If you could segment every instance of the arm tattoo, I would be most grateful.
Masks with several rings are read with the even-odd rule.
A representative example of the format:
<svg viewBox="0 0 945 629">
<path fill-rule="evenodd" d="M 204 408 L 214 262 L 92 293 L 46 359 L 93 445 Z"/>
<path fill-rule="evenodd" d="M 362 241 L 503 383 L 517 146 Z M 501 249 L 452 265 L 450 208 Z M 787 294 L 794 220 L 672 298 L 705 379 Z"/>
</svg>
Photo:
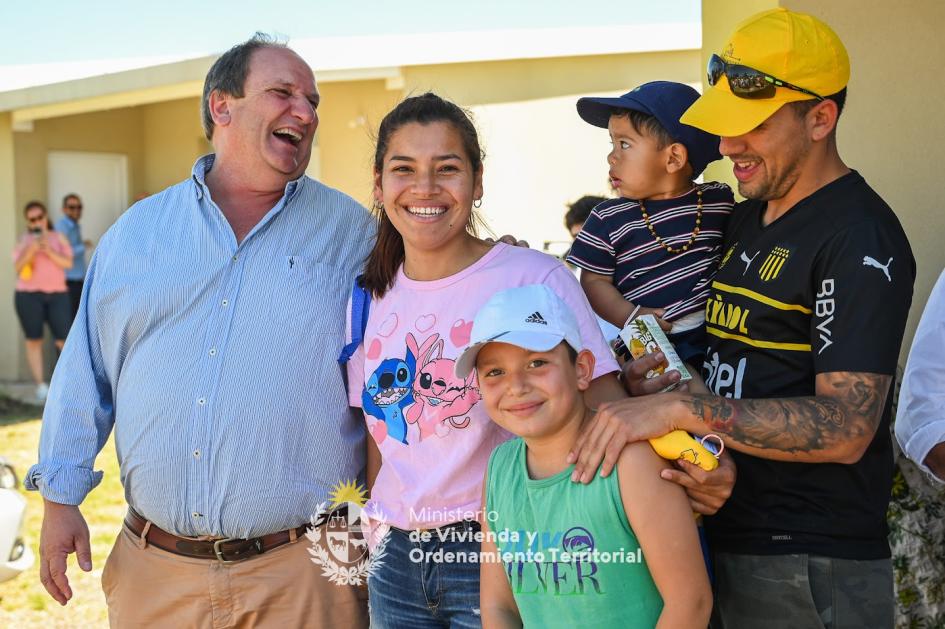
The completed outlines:
<svg viewBox="0 0 945 629">
<path fill-rule="evenodd" d="M 734 419 L 735 413 L 729 399 L 708 394 L 693 395 L 692 404 L 693 413 L 709 425 L 712 430 L 727 432 L 734 428 Z"/>
<path fill-rule="evenodd" d="M 690 406 L 693 414 L 704 422 L 709 430 L 720 433 L 747 446 L 793 453 L 801 453 L 831 449 L 853 440 L 872 438 L 880 422 L 891 378 L 885 375 L 851 372 L 833 372 L 821 375 L 821 386 L 825 380 L 828 390 L 812 397 L 737 400 L 704 394 L 691 395 Z"/>
</svg>

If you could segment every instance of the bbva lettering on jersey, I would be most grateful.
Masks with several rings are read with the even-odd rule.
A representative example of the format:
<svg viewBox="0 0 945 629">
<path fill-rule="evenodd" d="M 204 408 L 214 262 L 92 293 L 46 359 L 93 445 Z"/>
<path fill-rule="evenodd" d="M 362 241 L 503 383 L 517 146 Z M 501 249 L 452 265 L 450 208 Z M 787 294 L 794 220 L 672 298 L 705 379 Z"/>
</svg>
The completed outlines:
<svg viewBox="0 0 945 629">
<path fill-rule="evenodd" d="M 710 324 L 747 334 L 746 320 L 749 314 L 750 310 L 724 301 L 720 295 L 716 294 L 706 302 L 706 322 Z"/>
<path fill-rule="evenodd" d="M 835 302 L 833 298 L 834 290 L 834 279 L 827 279 L 822 281 L 821 290 L 816 294 L 815 311 L 816 317 L 823 319 L 816 327 L 820 334 L 820 339 L 824 343 L 818 351 L 818 354 L 822 353 L 828 346 L 832 344 L 832 335 L 828 326 L 834 320 Z"/>
</svg>

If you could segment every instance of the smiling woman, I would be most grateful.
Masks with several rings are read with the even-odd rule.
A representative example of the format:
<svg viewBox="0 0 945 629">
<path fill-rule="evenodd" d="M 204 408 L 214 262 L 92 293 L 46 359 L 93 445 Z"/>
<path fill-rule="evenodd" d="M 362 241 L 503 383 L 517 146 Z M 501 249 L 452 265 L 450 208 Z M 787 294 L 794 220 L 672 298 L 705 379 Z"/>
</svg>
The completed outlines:
<svg viewBox="0 0 945 629">
<path fill-rule="evenodd" d="M 374 297 L 360 347 L 348 363 L 349 402 L 362 408 L 370 434 L 368 474 L 373 504 L 392 527 L 383 563 L 368 580 L 372 627 L 428 626 L 435 622 L 460 627 L 479 627 L 479 565 L 461 558 L 478 557 L 481 514 L 482 481 L 490 453 L 512 435 L 491 422 L 482 404 L 476 372 L 458 376 L 454 360 L 468 344 L 476 311 L 499 289 L 542 283 L 558 294 L 577 315 L 584 344 L 597 357 L 593 388 L 617 368 L 576 279 L 558 259 L 537 251 L 484 242 L 475 236 L 475 202 L 483 196 L 483 163 L 477 133 L 465 111 L 431 93 L 403 100 L 381 123 L 374 165 L 374 195 L 378 224 L 377 239 L 360 282 Z M 423 537 L 423 553 L 414 553 L 418 536 Z"/>
<path fill-rule="evenodd" d="M 385 214 L 413 254 L 405 268 L 407 275 L 415 279 L 435 279 L 449 275 L 467 266 L 490 248 L 471 233 L 472 203 L 482 197 L 482 161 L 467 158 L 460 132 L 447 122 L 432 122 L 426 125 L 413 122 L 405 125 L 392 135 L 388 154 L 382 167 L 375 175 L 375 195 L 385 207 Z"/>
<path fill-rule="evenodd" d="M 415 216 L 427 215 L 436 223 L 435 217 L 447 214 L 448 205 L 455 207 L 447 225 L 458 224 L 453 232 L 453 247 L 477 246 L 476 229 L 481 220 L 471 206 L 482 197 L 483 155 L 476 130 L 470 118 L 454 104 L 429 93 L 419 97 L 407 99 L 385 117 L 380 126 L 374 163 L 375 208 L 378 213 L 378 230 L 376 244 L 368 259 L 364 276 L 364 287 L 380 297 L 392 286 L 397 270 L 404 261 L 405 239 L 417 232 L 401 221 L 400 225 L 407 233 L 406 237 L 393 221 L 402 219 L 397 207 L 398 198 L 402 203 L 411 192 L 410 186 L 415 180 L 428 190 L 413 190 L 415 196 L 429 196 L 413 205 Z M 451 204 L 437 205 L 433 196 L 443 197 L 457 194 L 461 197 Z M 428 164 L 418 164 L 418 150 L 424 153 Z M 457 212 L 466 214 L 461 223 L 457 221 Z M 388 199 L 393 210 L 384 209 Z M 433 180 L 422 181 L 422 177 L 430 177 L 432 172 Z M 435 189 L 444 183 L 446 190 Z"/>
</svg>

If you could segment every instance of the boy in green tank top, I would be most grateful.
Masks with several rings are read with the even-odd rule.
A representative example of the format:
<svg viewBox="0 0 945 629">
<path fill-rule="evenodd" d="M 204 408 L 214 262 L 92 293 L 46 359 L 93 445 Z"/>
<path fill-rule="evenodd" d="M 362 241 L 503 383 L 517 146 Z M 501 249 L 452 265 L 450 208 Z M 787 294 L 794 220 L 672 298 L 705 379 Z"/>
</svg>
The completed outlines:
<svg viewBox="0 0 945 629">
<path fill-rule="evenodd" d="M 591 380 L 595 358 L 582 344 L 575 317 L 566 304 L 545 286 L 530 285 L 499 292 L 475 316 L 470 344 L 456 363 L 457 375 L 464 377 L 476 368 L 482 397 L 492 420 L 518 437 L 496 448 L 490 460 L 485 481 L 480 600 L 483 627 L 661 627 L 706 627 L 711 609 L 711 593 L 690 505 L 682 488 L 659 477 L 668 464 L 645 442 L 625 446 L 617 465 L 617 474 L 596 478 L 587 485 L 571 482 L 567 456 L 593 412 L 585 406 L 582 394 Z"/>
</svg>

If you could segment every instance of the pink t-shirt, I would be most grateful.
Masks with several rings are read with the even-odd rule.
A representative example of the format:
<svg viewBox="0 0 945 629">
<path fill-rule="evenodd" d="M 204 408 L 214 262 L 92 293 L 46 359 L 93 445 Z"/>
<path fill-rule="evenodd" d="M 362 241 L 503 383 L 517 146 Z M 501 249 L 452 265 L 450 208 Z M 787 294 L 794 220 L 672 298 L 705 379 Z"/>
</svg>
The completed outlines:
<svg viewBox="0 0 945 629">
<path fill-rule="evenodd" d="M 63 292 L 67 290 L 65 274 L 65 269 L 57 265 L 45 254 L 38 251 L 31 262 L 32 272 L 30 279 L 26 280 L 19 275 L 14 290 L 24 292 L 43 292 L 48 293 Z M 57 232 L 49 231 L 46 236 L 51 250 L 70 259 L 73 255 L 71 247 L 66 239 Z M 13 251 L 13 258 L 14 264 L 24 249 L 37 237 L 31 234 L 24 234 L 17 243 Z"/>
<path fill-rule="evenodd" d="M 497 291 L 521 285 L 544 284 L 551 288 L 575 311 L 584 343 L 596 356 L 595 378 L 618 369 L 577 280 L 560 261 L 542 252 L 498 244 L 473 265 L 452 276 L 434 281 L 413 281 L 399 271 L 392 289 L 381 299 L 373 302 L 361 347 L 348 364 L 350 405 L 363 408 L 369 434 L 378 443 L 383 462 L 372 491 L 372 505 L 388 524 L 404 529 L 432 528 L 466 519 L 475 519 L 481 507 L 482 481 L 492 449 L 513 436 L 491 421 L 480 398 L 475 371 L 464 381 L 453 374 L 455 360 L 469 341 L 472 322 L 480 307 Z"/>
</svg>

